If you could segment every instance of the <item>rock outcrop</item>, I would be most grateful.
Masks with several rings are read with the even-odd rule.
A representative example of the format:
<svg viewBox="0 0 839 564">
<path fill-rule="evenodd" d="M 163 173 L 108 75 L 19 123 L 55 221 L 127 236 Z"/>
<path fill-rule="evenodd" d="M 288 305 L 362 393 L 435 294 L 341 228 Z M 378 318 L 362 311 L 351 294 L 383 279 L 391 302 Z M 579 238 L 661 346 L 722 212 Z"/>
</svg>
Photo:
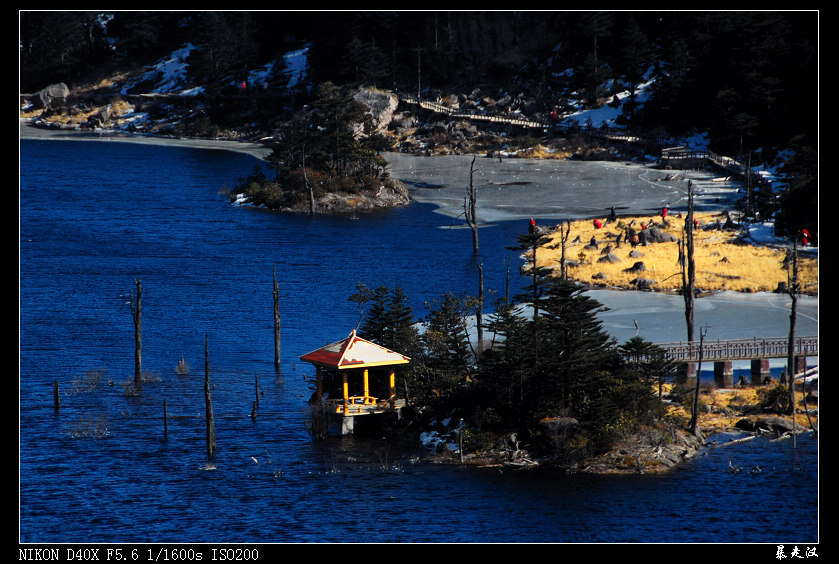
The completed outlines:
<svg viewBox="0 0 839 564">
<path fill-rule="evenodd" d="M 70 96 L 70 89 L 65 83 L 57 83 L 45 87 L 30 98 L 31 102 L 38 107 L 45 109 L 50 109 L 60 105 L 66 104 Z"/>
<path fill-rule="evenodd" d="M 382 134 L 386 133 L 391 122 L 399 102 L 397 96 L 391 92 L 381 90 L 372 88 L 359 88 L 353 96 L 353 99 L 361 104 L 366 110 L 365 114 L 370 120 L 377 132 Z M 355 133 L 358 137 L 364 134 L 361 124 L 355 124 Z"/>
<path fill-rule="evenodd" d="M 693 435 L 684 431 L 676 431 L 670 441 L 662 442 L 660 435 L 654 432 L 636 434 L 618 444 L 607 454 L 591 461 L 578 471 L 589 473 L 600 474 L 643 473 L 665 471 L 684 461 L 694 457 L 698 451 L 705 443 L 705 439 L 701 434 Z"/>
</svg>

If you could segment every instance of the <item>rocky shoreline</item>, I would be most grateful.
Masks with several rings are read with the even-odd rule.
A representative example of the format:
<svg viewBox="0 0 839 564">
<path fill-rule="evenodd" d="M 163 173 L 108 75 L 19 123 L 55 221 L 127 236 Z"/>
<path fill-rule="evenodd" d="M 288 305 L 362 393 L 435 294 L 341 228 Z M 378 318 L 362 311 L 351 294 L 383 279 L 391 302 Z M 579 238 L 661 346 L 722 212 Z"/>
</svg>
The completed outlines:
<svg viewBox="0 0 839 564">
<path fill-rule="evenodd" d="M 715 429 L 706 425 L 693 434 L 681 429 L 674 430 L 669 441 L 655 441 L 651 443 L 645 440 L 650 434 L 640 433 L 616 444 L 609 452 L 581 463 L 569 466 L 548 458 L 533 457 L 524 449 L 510 448 L 505 446 L 489 451 L 463 454 L 462 460 L 457 453 L 433 454 L 428 459 L 437 463 L 460 464 L 477 468 L 543 469 L 573 473 L 600 475 L 628 475 L 667 472 L 696 457 L 705 449 L 722 447 L 766 435 L 778 440 L 790 439 L 794 433 L 798 435 L 813 432 L 808 427 L 797 424 L 793 427 L 792 418 L 775 415 L 766 415 L 755 418 L 743 417 L 730 429 Z"/>
<path fill-rule="evenodd" d="M 763 392 L 775 386 L 776 381 L 760 386 L 739 386 L 729 389 L 703 388 L 700 392 L 700 411 L 696 433 L 689 433 L 686 422 L 689 418 L 688 408 L 672 399 L 673 386 L 665 385 L 665 401 L 669 404 L 668 418 L 674 418 L 669 424 L 656 428 L 641 428 L 616 443 L 608 452 L 571 465 L 560 462 L 548 454 L 537 454 L 519 440 L 515 434 L 495 440 L 492 447 L 461 454 L 458 449 L 457 429 L 437 426 L 434 431 L 426 431 L 424 443 L 434 451 L 428 456 L 430 461 L 443 464 L 460 464 L 478 469 L 486 468 L 557 471 L 565 473 L 604 475 L 629 475 L 667 472 L 700 455 L 704 450 L 723 447 L 763 436 L 778 440 L 818 433 L 818 408 L 816 395 L 806 394 L 806 413 L 803 400 L 796 410 L 795 416 L 780 414 L 763 405 Z"/>
</svg>

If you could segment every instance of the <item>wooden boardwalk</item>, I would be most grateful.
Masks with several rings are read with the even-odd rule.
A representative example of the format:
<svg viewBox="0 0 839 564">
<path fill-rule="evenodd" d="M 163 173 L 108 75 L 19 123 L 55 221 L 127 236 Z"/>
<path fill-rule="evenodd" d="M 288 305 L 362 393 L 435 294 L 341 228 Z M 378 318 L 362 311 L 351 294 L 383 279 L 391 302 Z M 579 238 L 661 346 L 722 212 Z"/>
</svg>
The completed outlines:
<svg viewBox="0 0 839 564">
<path fill-rule="evenodd" d="M 474 113 L 456 110 L 445 105 L 429 101 L 419 100 L 414 96 L 404 94 L 400 94 L 399 99 L 407 103 L 417 104 L 423 109 L 446 115 L 456 119 L 464 119 L 489 122 L 531 128 L 545 128 L 552 126 L 545 123 L 522 118 L 499 115 Z"/>
<path fill-rule="evenodd" d="M 412 95 L 401 93 L 398 97 L 402 102 L 419 105 L 423 109 L 444 115 L 452 118 L 492 123 L 548 131 L 557 131 L 568 134 L 572 131 L 584 131 L 590 135 L 614 141 L 621 141 L 631 143 L 647 141 L 645 139 L 624 130 L 614 130 L 607 128 L 581 128 L 574 124 L 569 124 L 561 120 L 553 121 L 539 121 L 513 115 L 501 114 L 487 114 L 455 109 L 440 103 L 418 99 Z"/>
<path fill-rule="evenodd" d="M 749 185 L 758 187 L 763 186 L 770 188 L 771 182 L 758 174 L 753 174 L 746 165 L 730 157 L 722 156 L 710 151 L 687 150 L 685 147 L 677 146 L 662 149 L 661 164 L 663 168 L 674 169 L 699 169 L 709 165 L 723 174 L 737 179 Z"/>
</svg>

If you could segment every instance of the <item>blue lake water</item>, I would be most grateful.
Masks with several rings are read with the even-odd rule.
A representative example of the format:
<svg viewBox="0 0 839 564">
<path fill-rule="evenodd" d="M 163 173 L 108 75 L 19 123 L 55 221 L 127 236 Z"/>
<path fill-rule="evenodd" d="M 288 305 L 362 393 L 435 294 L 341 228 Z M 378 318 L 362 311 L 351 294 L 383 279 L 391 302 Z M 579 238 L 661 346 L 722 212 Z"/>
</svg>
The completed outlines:
<svg viewBox="0 0 839 564">
<path fill-rule="evenodd" d="M 818 541 L 818 443 L 812 437 L 775 443 L 763 438 L 708 450 L 674 472 L 661 476 L 602 477 L 472 469 L 422 463 L 379 442 L 345 438 L 313 443 L 307 431 L 305 404 L 313 390 L 312 371 L 298 356 L 346 336 L 358 322 L 359 308 L 347 299 L 359 283 L 405 288 L 417 317 L 425 315 L 424 304 L 447 292 L 476 294 L 478 262 L 484 265 L 486 288 L 503 294 L 508 260 L 516 274 L 519 262 L 509 248 L 527 225 L 521 221 L 498 221 L 481 230 L 481 256 L 472 256 L 470 231 L 428 202 L 356 218 L 283 215 L 231 204 L 222 192 L 259 164 L 257 158 L 237 152 L 102 141 L 22 140 L 20 144 L 20 474 L 19 541 L 25 543 L 300 543 L 336 542 L 813 543 Z M 143 285 L 143 368 L 155 377 L 138 397 L 126 397 L 121 385 L 133 377 L 133 326 L 128 302 L 137 278 Z M 215 470 L 206 470 L 203 384 L 205 339 L 208 344 L 218 451 Z M 278 373 L 273 366 L 272 276 L 275 270 L 281 291 L 282 365 Z M 803 304 L 811 322 L 800 334 L 817 332 L 817 302 Z M 77 384 L 92 370 L 105 375 L 93 392 Z M 771 304 L 772 322 L 782 329 L 788 315 L 779 304 Z M 729 461 L 745 468 L 761 467 L 760 474 L 728 472 Z M 627 315 L 636 318 L 652 305 L 631 302 Z M 187 377 L 174 373 L 181 357 L 193 368 Z M 54 410 L 52 391 L 57 380 L 61 391 L 61 410 Z M 257 379 L 261 393 L 257 418 L 251 417 Z M 163 400 L 171 417 L 163 435 Z M 738 307 L 758 307 L 749 300 L 735 301 Z M 618 334 L 627 319 L 614 320 Z M 710 310 L 731 311 L 727 303 Z"/>
</svg>

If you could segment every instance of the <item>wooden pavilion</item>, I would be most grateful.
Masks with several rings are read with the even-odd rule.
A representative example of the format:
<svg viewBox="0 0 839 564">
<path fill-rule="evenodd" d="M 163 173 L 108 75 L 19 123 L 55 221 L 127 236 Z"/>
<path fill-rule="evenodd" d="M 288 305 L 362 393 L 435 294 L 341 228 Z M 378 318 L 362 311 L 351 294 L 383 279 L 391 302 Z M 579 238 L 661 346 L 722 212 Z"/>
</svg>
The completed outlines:
<svg viewBox="0 0 839 564">
<path fill-rule="evenodd" d="M 357 336 L 354 329 L 348 337 L 301 356 L 300 360 L 313 364 L 316 368 L 317 387 L 316 400 L 318 405 L 325 405 L 329 413 L 341 419 L 341 434 L 352 434 L 355 416 L 385 413 L 399 413 L 406 401 L 396 397 L 395 376 L 395 366 L 410 363 L 410 358 Z"/>
</svg>

